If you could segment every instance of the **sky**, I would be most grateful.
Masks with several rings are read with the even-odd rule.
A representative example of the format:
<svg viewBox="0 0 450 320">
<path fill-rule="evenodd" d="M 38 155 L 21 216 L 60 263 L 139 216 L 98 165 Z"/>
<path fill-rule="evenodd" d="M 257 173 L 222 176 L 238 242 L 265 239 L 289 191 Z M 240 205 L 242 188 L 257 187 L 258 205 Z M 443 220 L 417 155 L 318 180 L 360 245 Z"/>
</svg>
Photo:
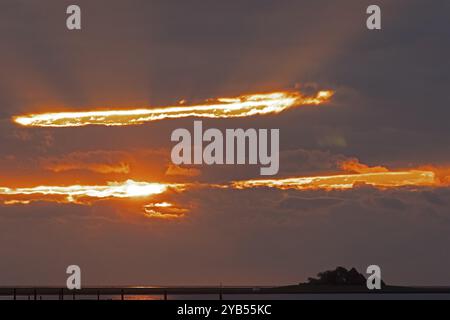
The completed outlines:
<svg viewBox="0 0 450 320">
<path fill-rule="evenodd" d="M 80 265 L 83 285 L 276 285 L 298 283 L 319 272 L 340 266 L 354 267 L 363 272 L 370 264 L 380 265 L 384 282 L 405 285 L 450 285 L 450 255 L 447 246 L 450 240 L 450 156 L 449 135 L 450 37 L 449 2 L 416 0 L 376 1 L 382 11 L 382 30 L 367 30 L 365 10 L 372 1 L 282 0 L 203 1 L 76 0 L 82 11 L 82 31 L 67 31 L 65 10 L 73 1 L 1 0 L 0 11 L 0 285 L 64 285 L 67 265 Z M 129 126 L 32 127 L 13 122 L 15 116 L 48 113 L 202 105 L 211 99 L 267 92 L 298 92 L 313 97 L 319 90 L 329 90 L 334 96 L 317 106 L 293 107 L 279 113 L 231 118 L 202 118 L 204 128 L 280 129 L 280 171 L 273 179 L 420 170 L 437 174 L 431 184 L 379 187 L 360 182 L 346 189 L 320 188 L 229 187 L 231 182 L 260 179 L 258 165 L 175 166 L 171 161 L 171 132 L 179 127 L 192 130 L 195 117 L 168 119 Z M 14 190 L 44 186 L 103 186 L 128 180 L 168 185 L 165 190 L 141 197 L 103 197 L 32 194 L 7 194 Z M 174 205 L 155 215 L 152 210 L 165 203 Z"/>
</svg>

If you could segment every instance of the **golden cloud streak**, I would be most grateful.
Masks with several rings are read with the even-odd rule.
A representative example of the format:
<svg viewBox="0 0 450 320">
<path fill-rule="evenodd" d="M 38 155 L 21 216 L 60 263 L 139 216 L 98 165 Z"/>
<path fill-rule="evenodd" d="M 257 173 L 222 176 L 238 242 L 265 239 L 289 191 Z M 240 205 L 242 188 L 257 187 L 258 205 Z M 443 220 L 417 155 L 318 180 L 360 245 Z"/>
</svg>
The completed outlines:
<svg viewBox="0 0 450 320">
<path fill-rule="evenodd" d="M 160 203 L 154 203 L 145 205 L 144 208 L 145 213 L 149 218 L 168 219 L 176 219 L 184 217 L 188 210 L 189 209 L 178 207 L 171 203 L 165 202 Z"/>
<path fill-rule="evenodd" d="M 142 198 L 162 194 L 170 189 L 181 191 L 195 187 L 233 189 L 245 189 L 263 187 L 275 188 L 285 190 L 289 189 L 304 190 L 332 190 L 339 189 L 344 190 L 351 189 L 359 185 L 368 185 L 379 188 L 395 188 L 409 186 L 444 186 L 433 171 L 412 170 L 408 171 L 379 172 L 355 174 L 345 174 L 303 177 L 295 177 L 275 179 L 263 179 L 245 180 L 222 184 L 171 184 L 129 181 L 121 182 L 110 182 L 104 185 L 43 186 L 24 188 L 10 188 L 0 187 L 0 197 L 20 196 L 20 199 L 6 199 L 3 204 L 29 204 L 34 195 L 47 196 L 50 201 L 61 195 L 66 202 L 82 202 L 81 199 L 128 198 Z M 146 210 L 175 209 L 172 203 L 162 202 L 145 206 Z"/>
<path fill-rule="evenodd" d="M 0 187 L 0 196 L 29 196 L 38 195 L 45 196 L 49 198 L 62 196 L 66 201 L 76 203 L 81 199 L 124 198 L 133 198 L 146 197 L 161 194 L 165 192 L 170 188 L 179 189 L 183 189 L 183 185 L 179 184 L 171 184 L 139 182 L 128 180 L 124 182 L 109 182 L 105 185 L 82 185 L 60 186 L 40 186 L 25 188 L 10 188 Z M 11 204 L 18 200 L 6 200 L 4 204 Z"/>
<path fill-rule="evenodd" d="M 150 200 L 161 200 L 161 196 L 154 199 L 151 196 L 163 195 L 163 199 L 169 190 L 182 191 L 198 188 L 207 189 L 235 189 L 274 188 L 282 190 L 296 190 L 300 191 L 315 190 L 349 190 L 362 186 L 369 186 L 381 189 L 408 187 L 448 187 L 450 183 L 448 176 L 448 170 L 428 168 L 397 171 L 390 171 L 383 167 L 369 167 L 351 159 L 346 164 L 346 168 L 353 171 L 361 171 L 362 173 L 339 174 L 303 177 L 295 177 L 272 179 L 259 179 L 236 181 L 228 183 L 218 184 L 200 183 L 174 184 L 143 182 L 128 180 L 124 182 L 110 182 L 105 185 L 42 186 L 23 188 L 10 188 L 0 187 L 0 197 L 5 205 L 30 205 L 35 201 L 43 201 L 67 203 L 74 203 L 88 205 L 94 200 L 119 198 L 124 199 L 139 199 L 138 203 L 134 201 L 131 206 L 138 204 L 147 218 L 168 220 L 183 218 L 191 210 L 170 202 L 146 202 Z"/>
<path fill-rule="evenodd" d="M 322 176 L 302 177 L 298 177 L 282 179 L 273 179 L 236 181 L 232 183 L 232 187 L 239 189 L 253 188 L 258 187 L 267 187 L 280 189 L 313 190 L 319 189 L 330 190 L 342 190 L 351 189 L 358 185 L 368 185 L 379 188 L 395 188 L 409 186 L 437 186 L 438 184 L 434 171 L 409 170 L 411 171 L 380 172 L 353 174 L 346 174 Z"/>
<path fill-rule="evenodd" d="M 191 117 L 218 118 L 231 118 L 278 113 L 295 106 L 315 105 L 319 105 L 329 101 L 333 94 L 333 91 L 320 91 L 313 96 L 305 96 L 297 92 L 277 92 L 258 94 L 246 95 L 230 98 L 220 98 L 206 101 L 204 104 L 187 106 L 171 106 L 151 109 L 147 108 L 124 110 L 102 110 L 79 112 L 68 112 L 33 114 L 13 117 L 13 121 L 18 124 L 23 126 L 38 127 L 77 127 L 91 125 L 118 126 L 137 125 L 158 120 Z"/>
</svg>

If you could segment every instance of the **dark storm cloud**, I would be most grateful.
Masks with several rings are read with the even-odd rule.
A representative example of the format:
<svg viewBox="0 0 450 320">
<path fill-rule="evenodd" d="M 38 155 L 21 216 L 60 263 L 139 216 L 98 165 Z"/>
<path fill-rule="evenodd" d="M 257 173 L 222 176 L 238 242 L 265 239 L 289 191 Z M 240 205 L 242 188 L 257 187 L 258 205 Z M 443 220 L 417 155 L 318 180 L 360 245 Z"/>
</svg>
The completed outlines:
<svg viewBox="0 0 450 320">
<path fill-rule="evenodd" d="M 297 150 L 287 150 L 281 153 L 280 162 L 283 164 L 281 168 L 281 174 L 288 175 L 302 175 L 315 174 L 327 172 L 334 172 L 339 171 L 339 163 L 347 159 L 345 156 L 338 154 L 333 154 L 329 151 L 315 150 L 295 149 Z"/>
<path fill-rule="evenodd" d="M 408 189 L 383 191 L 370 188 L 361 188 L 354 191 L 317 192 L 275 191 L 265 189 L 249 190 L 219 190 L 195 189 L 175 198 L 182 203 L 193 205 L 193 209 L 184 220 L 169 221 L 149 220 L 139 213 L 124 212 L 105 202 L 100 206 L 64 206 L 40 204 L 33 208 L 25 206 L 12 206 L 1 219 L 2 244 L 0 252 L 9 259 L 0 265 L 4 284 L 22 283 L 35 284 L 64 282 L 64 267 L 75 261 L 83 267 L 85 284 L 129 284 L 133 283 L 198 284 L 225 283 L 256 284 L 292 283 L 301 281 L 320 270 L 338 265 L 355 266 L 363 271 L 368 264 L 377 263 L 383 268 L 384 279 L 389 283 L 408 284 L 442 284 L 449 281 L 448 272 L 450 261 L 445 245 L 450 240 L 448 231 L 450 220 L 447 208 L 430 202 Z M 447 202 L 450 198 L 449 190 L 423 190 L 428 194 L 437 194 Z"/>
<path fill-rule="evenodd" d="M 325 110 L 293 110 L 276 118 L 252 118 L 252 127 L 283 127 L 281 149 L 309 148 L 328 150 L 379 162 L 401 163 L 412 156 L 419 162 L 444 162 L 450 154 L 445 137 L 449 134 L 446 120 L 448 100 L 445 88 L 449 85 L 448 40 L 450 29 L 445 14 L 449 5 L 444 1 L 437 1 L 431 6 L 423 1 L 382 2 L 384 30 L 372 33 L 364 28 L 365 1 L 261 1 L 225 2 L 193 1 L 187 3 L 134 1 L 82 1 L 84 30 L 80 32 L 68 32 L 64 27 L 66 1 L 48 1 L 37 3 L 26 1 L 6 1 L 0 32 L 4 40 L 0 45 L 0 59 L 4 76 L 0 80 L 0 103 L 4 121 L 16 113 L 109 106 L 114 107 L 169 104 L 183 98 L 196 101 L 221 95 L 232 95 L 244 92 L 294 87 L 298 84 L 313 82 L 320 88 L 330 86 L 338 91 L 332 108 Z M 71 141 L 69 147 L 64 132 L 59 131 L 55 136 L 63 135 L 56 144 L 63 143 L 61 150 L 102 143 L 106 139 L 120 146 L 124 130 L 84 128 L 76 131 L 67 131 Z M 126 130 L 125 145 L 138 144 L 144 136 L 163 136 L 164 140 L 153 141 L 144 139 L 149 148 L 161 143 L 169 144 L 167 136 L 174 127 L 188 126 L 190 120 L 149 125 L 144 128 Z M 227 126 L 250 125 L 245 119 L 228 122 Z M 5 149 L 17 149 L 5 143 Z"/>
<path fill-rule="evenodd" d="M 332 198 L 312 198 L 312 199 L 296 197 L 289 197 L 283 200 L 280 204 L 280 209 L 294 209 L 300 211 L 319 210 L 325 207 L 331 206 L 337 204 L 342 201 L 340 199 Z"/>
</svg>

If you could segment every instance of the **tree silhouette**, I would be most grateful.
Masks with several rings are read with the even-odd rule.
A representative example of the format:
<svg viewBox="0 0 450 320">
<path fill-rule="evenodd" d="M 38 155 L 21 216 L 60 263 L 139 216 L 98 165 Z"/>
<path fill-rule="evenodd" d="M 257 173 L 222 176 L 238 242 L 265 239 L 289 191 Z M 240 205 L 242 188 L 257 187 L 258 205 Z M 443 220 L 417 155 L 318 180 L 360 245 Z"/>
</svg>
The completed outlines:
<svg viewBox="0 0 450 320">
<path fill-rule="evenodd" d="M 364 275 L 360 273 L 354 268 L 348 270 L 343 267 L 338 267 L 334 270 L 321 272 L 317 274 L 317 278 L 308 278 L 307 284 L 318 285 L 349 285 L 362 286 L 360 285 L 366 286 L 366 279 Z"/>
</svg>

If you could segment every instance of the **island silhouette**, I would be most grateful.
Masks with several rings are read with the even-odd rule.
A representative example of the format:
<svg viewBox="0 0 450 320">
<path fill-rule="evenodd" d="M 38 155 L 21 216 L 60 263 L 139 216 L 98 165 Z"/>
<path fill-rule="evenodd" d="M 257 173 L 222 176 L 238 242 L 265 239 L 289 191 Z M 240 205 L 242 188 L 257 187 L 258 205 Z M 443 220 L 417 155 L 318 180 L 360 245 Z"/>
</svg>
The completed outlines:
<svg viewBox="0 0 450 320">
<path fill-rule="evenodd" d="M 56 297 L 62 300 L 95 299 L 99 300 L 108 299 L 115 296 L 122 300 L 130 298 L 134 299 L 140 296 L 160 296 L 161 299 L 168 300 L 170 296 L 213 295 L 222 300 L 224 295 L 232 296 L 239 295 L 249 295 L 253 296 L 262 295 L 280 295 L 275 299 L 282 299 L 287 295 L 332 294 L 362 294 L 365 298 L 367 293 L 374 294 L 405 294 L 404 298 L 411 294 L 437 294 L 450 295 L 450 287 L 413 287 L 388 285 L 382 280 L 380 290 L 371 290 L 367 288 L 367 278 L 355 268 L 348 269 L 340 266 L 334 269 L 320 272 L 314 277 L 309 277 L 306 282 L 284 286 L 263 286 L 259 287 L 249 286 L 183 286 L 179 287 L 173 286 L 141 286 L 111 287 L 86 287 L 72 290 L 62 287 L 0 287 L 0 297 L 8 298 L 15 300 L 20 297 L 30 300 L 40 300 L 44 297 Z"/>
<path fill-rule="evenodd" d="M 344 267 L 339 266 L 335 269 L 318 273 L 316 278 L 308 278 L 307 283 L 301 283 L 298 285 L 325 285 L 346 286 L 344 285 L 353 286 L 366 286 L 367 279 L 362 273 L 358 272 L 356 268 L 352 268 L 348 270 Z M 382 279 L 381 282 L 382 287 L 386 287 L 386 285 Z"/>
</svg>

